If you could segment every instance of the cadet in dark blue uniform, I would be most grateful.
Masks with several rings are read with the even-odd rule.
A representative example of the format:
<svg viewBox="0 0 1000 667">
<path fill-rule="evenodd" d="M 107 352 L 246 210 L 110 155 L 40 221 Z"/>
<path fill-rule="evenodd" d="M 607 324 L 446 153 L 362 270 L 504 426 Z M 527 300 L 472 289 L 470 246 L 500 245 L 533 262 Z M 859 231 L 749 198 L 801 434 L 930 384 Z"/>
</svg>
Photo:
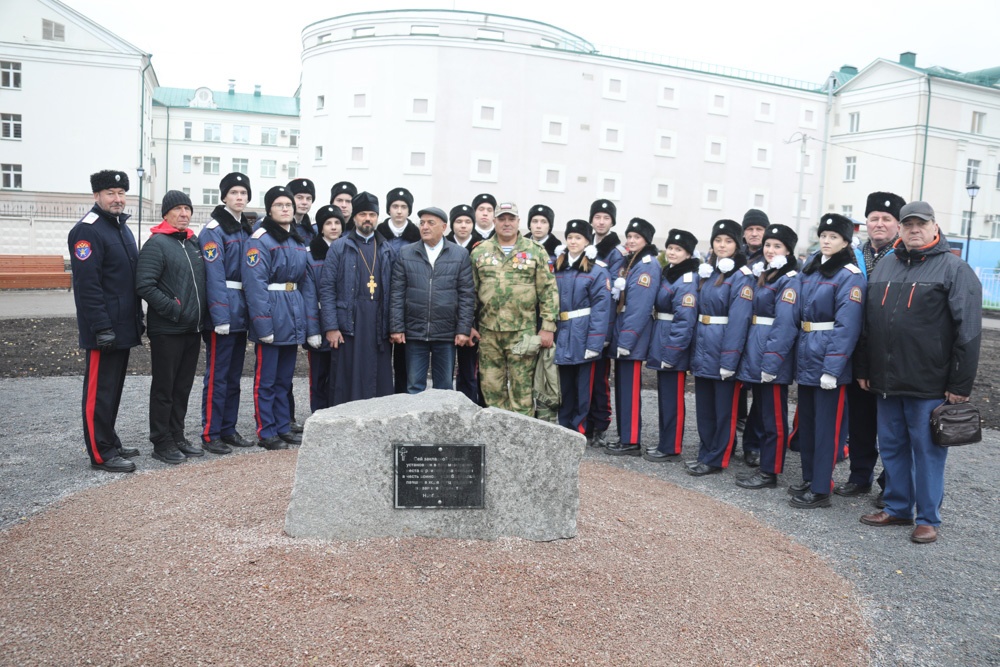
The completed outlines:
<svg viewBox="0 0 1000 667">
<path fill-rule="evenodd" d="M 356 187 L 353 183 L 346 181 L 342 181 L 335 184 L 331 189 L 330 204 L 340 208 L 346 223 L 344 234 L 354 228 L 353 217 L 353 198 L 359 193 Z"/>
<path fill-rule="evenodd" d="M 797 345 L 797 362 L 799 441 L 804 482 L 789 488 L 791 506 L 806 509 L 831 506 L 832 475 L 837 459 L 838 446 L 846 436 L 846 385 L 852 381 L 851 357 L 863 325 L 865 281 L 860 269 L 854 263 L 854 254 L 850 244 L 853 234 L 853 222 L 840 214 L 823 215 L 819 227 L 820 251 L 809 260 L 802 272 L 800 297 L 802 322 Z"/>
<path fill-rule="evenodd" d="M 68 234 L 68 246 L 72 269 L 72 280 L 79 333 L 79 347 L 86 351 L 86 365 L 83 380 L 82 412 L 84 440 L 92 467 L 112 472 L 133 472 L 136 466 L 127 458 L 138 456 L 139 449 L 124 446 L 116 432 L 115 427 L 131 348 L 139 345 L 144 328 L 141 304 L 134 290 L 138 252 L 135 240 L 126 223 L 129 216 L 123 213 L 130 182 L 125 172 L 106 170 L 90 175 L 95 204 Z"/>
<path fill-rule="evenodd" d="M 554 212 L 549 206 L 541 204 L 535 204 L 529 210 L 528 230 L 525 235 L 543 246 L 549 256 L 550 270 L 553 266 L 557 255 L 556 250 L 561 244 L 559 239 L 552 233 L 554 222 Z"/>
<path fill-rule="evenodd" d="M 315 199 L 315 185 L 310 179 L 298 178 L 289 182 L 286 187 L 293 195 L 295 207 L 294 220 L 294 228 L 297 233 L 307 245 L 318 235 L 318 230 L 314 229 L 309 216 L 310 211 Z M 288 397 L 291 431 L 295 433 L 300 433 L 304 430 L 302 424 L 297 421 L 293 388 L 290 385 Z M 307 351 L 312 348 L 306 345 Z"/>
<path fill-rule="evenodd" d="M 393 258 L 397 257 L 404 246 L 421 241 L 420 228 L 407 217 L 412 213 L 413 197 L 408 189 L 400 187 L 389 190 L 385 201 L 388 217 L 376 227 L 376 233 L 380 234 L 392 251 Z M 392 349 L 394 384 L 395 393 L 407 393 L 408 383 L 406 361 L 406 343 L 392 343 Z"/>
<path fill-rule="evenodd" d="M 699 267 L 700 283 L 698 305 L 699 315 L 691 366 L 695 378 L 696 412 L 700 444 L 698 458 L 688 462 L 688 473 L 696 477 L 719 472 L 728 466 L 737 431 L 737 409 L 741 383 L 734 377 L 744 349 L 752 312 L 753 276 L 738 245 L 741 234 L 740 225 L 733 220 L 720 220 L 712 226 L 712 252 L 707 261 Z"/>
<path fill-rule="evenodd" d="M 344 224 L 343 215 L 339 207 L 329 205 L 321 208 L 316 214 L 316 224 L 319 232 L 309 244 L 309 269 L 307 276 L 312 285 L 312 290 L 318 298 L 306 304 L 309 377 L 310 408 L 313 413 L 331 406 L 331 349 L 328 342 L 322 336 L 318 286 L 320 282 L 322 270 L 330 245 L 342 235 Z"/>
<path fill-rule="evenodd" d="M 594 264 L 597 249 L 590 245 L 593 239 L 593 229 L 585 220 L 570 220 L 566 228 L 566 246 L 558 246 L 554 268 L 560 303 L 555 342 L 555 363 L 558 367 L 562 400 L 559 416 L 560 425 L 584 434 L 594 383 L 594 363 L 603 353 L 612 302 L 610 295 L 611 284 L 610 277 L 606 270 Z"/>
<path fill-rule="evenodd" d="M 748 407 L 749 385 L 744 384 L 739 395 L 738 414 L 738 423 L 741 431 L 744 460 L 748 466 L 755 467 L 760 465 L 760 450 L 764 435 L 762 421 L 758 405 L 753 403 Z M 747 261 L 747 266 L 752 267 L 763 259 L 763 235 L 770 222 L 766 213 L 758 209 L 749 209 L 744 215 L 742 222 L 743 236 L 743 244 L 742 249 Z"/>
<path fill-rule="evenodd" d="M 697 318 L 697 293 L 700 279 L 697 272 L 700 261 L 693 256 L 697 242 L 696 236 L 687 231 L 673 228 L 669 233 L 665 254 L 666 264 L 656 297 L 652 339 L 649 347 L 647 367 L 657 370 L 659 410 L 659 446 L 647 447 L 643 459 L 655 462 L 672 460 L 681 454 L 686 411 L 684 392 L 687 371 L 690 367 L 690 358 Z"/>
<path fill-rule="evenodd" d="M 236 431 L 241 393 L 240 383 L 245 359 L 248 322 L 242 279 L 242 269 L 245 259 L 246 242 L 252 232 L 251 226 L 243 211 L 252 197 L 250 179 L 242 173 L 232 172 L 220 181 L 220 193 L 223 204 L 216 206 L 211 215 L 212 219 L 201 231 L 199 236 L 206 274 L 209 325 L 204 332 L 206 362 L 202 401 L 202 426 L 201 437 L 204 449 L 215 454 L 226 454 L 232 451 L 230 446 L 249 447 L 254 445 Z"/>
<path fill-rule="evenodd" d="M 659 250 L 651 243 L 656 230 L 652 224 L 640 218 L 633 218 L 626 229 L 626 243 L 629 253 L 625 256 L 622 271 L 614 286 L 620 291 L 614 333 L 608 349 L 616 351 L 615 372 L 615 414 L 619 440 L 606 446 L 606 454 L 640 456 L 642 449 L 641 440 L 641 381 L 642 363 L 646 358 L 653 327 L 652 313 L 661 277 L 661 268 L 656 258 Z"/>
<path fill-rule="evenodd" d="M 312 285 L 307 279 L 308 249 L 293 227 L 294 202 L 290 192 L 283 185 L 269 189 L 265 196 L 266 215 L 259 229 L 253 233 L 247 242 L 243 280 L 250 320 L 250 339 L 256 343 L 256 360 L 254 384 L 254 399 L 257 424 L 258 445 L 267 449 L 287 449 L 288 444 L 301 444 L 301 437 L 291 432 L 291 417 L 287 398 L 297 356 L 297 346 L 306 343 L 306 303 L 316 300 Z"/>
<path fill-rule="evenodd" d="M 486 407 L 480 391 L 478 379 L 478 332 L 473 328 L 469 345 L 457 348 L 455 389 L 463 393 L 471 400 L 481 406 Z M 473 210 L 469 205 L 459 205 L 452 208 L 449 214 L 452 231 L 446 236 L 447 240 L 451 241 L 464 248 L 471 254 L 472 250 L 484 238 L 474 229 Z"/>
<path fill-rule="evenodd" d="M 587 420 L 587 436 L 593 446 L 602 447 L 607 446 L 606 432 L 611 422 L 611 393 L 610 378 L 612 361 L 615 357 L 614 350 L 609 344 L 613 334 L 614 323 L 616 318 L 616 308 L 612 307 L 605 350 L 601 357 L 595 362 L 595 382 L 591 405 Z M 607 270 L 613 283 L 619 276 L 626 251 L 617 234 L 610 229 L 615 226 L 617 211 L 614 203 L 604 198 L 592 202 L 590 209 L 590 223 L 594 230 L 594 243 L 597 249 L 596 264 Z M 618 292 L 612 289 L 613 299 L 617 302 Z"/>
<path fill-rule="evenodd" d="M 783 470 L 788 431 L 787 402 L 788 385 L 794 380 L 794 352 L 799 330 L 800 312 L 799 292 L 800 281 L 793 255 L 798 236 L 792 229 L 784 225 L 772 224 L 764 232 L 762 259 L 751 268 L 759 276 L 753 299 L 753 315 L 744 353 L 736 377 L 751 387 L 752 397 L 761 433 L 759 470 L 749 477 L 737 479 L 736 484 L 747 489 L 774 488 L 777 484 L 777 477 Z"/>
</svg>

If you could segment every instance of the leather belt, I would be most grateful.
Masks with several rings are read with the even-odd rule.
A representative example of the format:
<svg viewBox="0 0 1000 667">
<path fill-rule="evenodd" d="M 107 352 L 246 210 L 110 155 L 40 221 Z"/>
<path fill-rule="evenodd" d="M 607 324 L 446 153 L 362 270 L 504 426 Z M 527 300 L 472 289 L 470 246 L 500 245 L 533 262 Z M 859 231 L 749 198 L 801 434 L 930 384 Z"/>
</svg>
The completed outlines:
<svg viewBox="0 0 1000 667">
<path fill-rule="evenodd" d="M 829 330 L 833 330 L 835 326 L 835 322 L 809 322 L 803 321 L 801 324 L 802 331 L 809 332 Z"/>
<path fill-rule="evenodd" d="M 752 319 L 752 324 L 755 324 L 767 326 L 771 326 L 774 324 L 775 318 L 769 317 L 761 317 L 755 315 Z"/>
<path fill-rule="evenodd" d="M 671 321 L 675 318 L 673 313 L 661 313 L 657 312 L 655 315 L 655 319 L 665 321 Z"/>
<path fill-rule="evenodd" d="M 238 281 L 232 281 L 226 280 L 225 284 L 227 288 L 232 289 L 243 290 L 243 283 Z"/>
<path fill-rule="evenodd" d="M 559 321 L 565 321 L 581 317 L 586 316 L 591 314 L 591 308 L 586 308 L 569 311 L 563 311 L 559 313 Z"/>
<path fill-rule="evenodd" d="M 284 283 L 272 283 L 267 286 L 268 291 L 294 291 L 298 289 L 297 283 L 291 282 Z"/>
<path fill-rule="evenodd" d="M 708 325 L 715 324 L 728 324 L 729 319 L 728 316 L 715 316 L 701 315 L 698 320 L 700 323 Z"/>
</svg>

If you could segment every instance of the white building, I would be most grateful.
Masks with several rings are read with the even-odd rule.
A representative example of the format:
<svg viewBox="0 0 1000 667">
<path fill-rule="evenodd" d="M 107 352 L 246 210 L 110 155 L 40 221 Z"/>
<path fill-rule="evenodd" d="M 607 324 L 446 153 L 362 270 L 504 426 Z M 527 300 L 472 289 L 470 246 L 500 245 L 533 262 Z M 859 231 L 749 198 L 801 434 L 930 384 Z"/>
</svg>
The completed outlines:
<svg viewBox="0 0 1000 667">
<path fill-rule="evenodd" d="M 719 218 L 740 218 L 750 206 L 766 210 L 773 221 L 794 225 L 800 186 L 802 227 L 819 217 L 820 144 L 808 144 L 800 185 L 799 163 L 802 134 L 821 135 L 826 99 L 821 86 L 739 71 L 669 61 L 644 54 L 601 52 L 583 38 L 550 25 L 522 19 L 464 11 L 406 10 L 352 14 L 316 22 L 302 30 L 301 122 L 303 142 L 299 155 L 303 171 L 326 185 L 344 179 L 379 195 L 400 184 L 413 191 L 417 205 L 453 206 L 485 191 L 524 207 L 543 202 L 555 209 L 557 234 L 568 219 L 587 216 L 593 199 L 605 197 L 618 203 L 620 222 L 639 215 L 654 223 L 662 237 L 671 226 L 682 226 L 699 235 L 706 250 L 709 226 Z"/>
<path fill-rule="evenodd" d="M 232 80 L 226 93 L 204 89 L 157 88 L 154 94 L 153 119 L 154 181 L 152 199 L 159 202 L 167 190 L 182 190 L 190 196 L 195 206 L 193 221 L 197 224 L 207 220 L 212 209 L 219 203 L 219 181 L 228 173 L 237 171 L 250 176 L 252 191 L 251 210 L 263 210 L 263 194 L 274 185 L 283 185 L 298 175 L 299 131 L 298 98 L 263 95 L 258 85 L 252 93 L 237 93 Z M 316 199 L 325 201 L 325 195 L 318 191 Z"/>
<path fill-rule="evenodd" d="M 152 93 L 157 81 L 148 55 L 57 0 L 4 0 L 0 5 L 0 225 L 4 231 L 0 253 L 46 253 L 67 255 L 66 231 L 94 204 L 87 177 L 100 169 L 120 169 L 130 176 L 129 212 L 135 214 L 141 187 L 137 169 L 149 166 L 149 134 Z"/>
</svg>

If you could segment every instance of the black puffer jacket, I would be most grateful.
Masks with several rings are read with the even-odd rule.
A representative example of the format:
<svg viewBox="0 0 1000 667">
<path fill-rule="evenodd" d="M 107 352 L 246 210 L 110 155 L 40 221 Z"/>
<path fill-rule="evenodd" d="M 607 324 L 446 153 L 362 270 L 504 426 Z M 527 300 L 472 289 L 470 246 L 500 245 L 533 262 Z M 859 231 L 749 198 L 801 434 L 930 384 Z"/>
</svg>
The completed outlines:
<svg viewBox="0 0 1000 667">
<path fill-rule="evenodd" d="M 164 222 L 151 230 L 151 236 L 139 252 L 136 283 L 136 293 L 148 303 L 147 322 L 147 334 L 151 336 L 171 334 L 197 333 L 207 327 L 206 275 L 199 241 L 196 235 L 177 231 Z"/>
<path fill-rule="evenodd" d="M 981 338 L 982 290 L 980 282 L 969 265 L 952 253 L 945 237 L 941 233 L 936 244 L 926 249 L 908 251 L 900 241 L 894 253 L 877 264 L 869 280 L 865 330 L 860 344 L 862 352 L 857 361 L 858 377 L 868 379 L 872 390 L 880 394 L 929 399 L 943 397 L 945 390 L 961 396 L 970 396 L 977 369 Z"/>
<path fill-rule="evenodd" d="M 431 267 L 423 242 L 413 243 L 402 248 L 393 267 L 390 304 L 390 333 L 405 333 L 408 339 L 427 341 L 451 341 L 458 334 L 469 335 L 473 324 L 475 297 L 471 262 L 467 251 L 446 239 L 435 264 Z"/>
</svg>

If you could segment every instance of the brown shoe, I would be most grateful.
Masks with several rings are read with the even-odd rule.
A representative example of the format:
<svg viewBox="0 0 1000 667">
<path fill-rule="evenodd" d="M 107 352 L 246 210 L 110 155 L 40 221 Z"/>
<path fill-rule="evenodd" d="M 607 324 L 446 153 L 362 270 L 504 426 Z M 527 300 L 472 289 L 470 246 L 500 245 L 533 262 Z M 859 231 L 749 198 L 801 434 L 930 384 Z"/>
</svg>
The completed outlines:
<svg viewBox="0 0 1000 667">
<path fill-rule="evenodd" d="M 875 526 L 906 525 L 913 525 L 913 520 L 904 518 L 896 517 L 884 511 L 881 511 L 877 513 L 864 515 L 859 520 L 866 525 Z"/>
<path fill-rule="evenodd" d="M 917 525 L 912 532 L 910 538 L 912 542 L 922 544 L 932 543 L 936 541 L 937 537 L 937 530 L 934 526 L 926 525 Z"/>
</svg>

